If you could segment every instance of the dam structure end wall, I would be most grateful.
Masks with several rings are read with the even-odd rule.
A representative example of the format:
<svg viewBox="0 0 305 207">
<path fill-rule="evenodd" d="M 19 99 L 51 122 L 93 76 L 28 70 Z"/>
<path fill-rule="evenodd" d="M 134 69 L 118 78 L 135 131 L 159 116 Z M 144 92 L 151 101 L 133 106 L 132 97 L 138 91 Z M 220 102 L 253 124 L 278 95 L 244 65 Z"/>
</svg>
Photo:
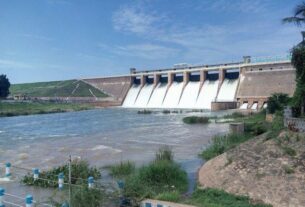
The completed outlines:
<svg viewBox="0 0 305 207">
<path fill-rule="evenodd" d="M 257 110 L 266 107 L 267 99 L 274 93 L 286 93 L 292 97 L 295 87 L 295 71 L 290 62 L 290 57 L 280 57 L 261 59 L 257 59 L 245 56 L 242 62 L 229 63 L 214 65 L 185 66 L 180 68 L 179 67 L 153 70 L 138 71 L 134 68 L 130 70 L 130 87 L 123 102 L 122 106 L 128 108 L 175 109 L 199 109 L 218 110 L 234 108 L 249 109 Z"/>
</svg>

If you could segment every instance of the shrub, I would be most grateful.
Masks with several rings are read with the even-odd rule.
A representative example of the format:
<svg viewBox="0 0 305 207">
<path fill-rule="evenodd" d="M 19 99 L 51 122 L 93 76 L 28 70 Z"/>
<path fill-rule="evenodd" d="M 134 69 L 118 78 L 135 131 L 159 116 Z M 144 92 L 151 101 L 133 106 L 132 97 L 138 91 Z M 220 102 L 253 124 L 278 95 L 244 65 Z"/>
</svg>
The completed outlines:
<svg viewBox="0 0 305 207">
<path fill-rule="evenodd" d="M 59 173 L 64 173 L 64 179 L 67 180 L 69 175 L 69 166 L 70 165 L 66 164 L 65 165 L 53 168 L 53 169 L 46 171 L 41 172 L 39 176 L 41 178 L 46 179 L 48 180 L 44 180 L 38 179 L 39 180 L 34 180 L 32 174 L 27 175 L 22 178 L 21 182 L 27 185 L 31 185 L 43 187 L 56 187 L 58 186 L 57 182 Z M 73 160 L 71 164 L 71 178 L 72 176 L 71 183 L 74 184 L 87 184 L 87 180 L 89 176 L 93 176 L 95 178 L 93 179 L 98 179 L 102 176 L 101 175 L 100 171 L 96 168 L 94 167 L 90 167 L 88 162 L 83 160 Z M 47 181 L 50 180 L 52 181 Z"/>
<path fill-rule="evenodd" d="M 237 118 L 241 118 L 246 116 L 245 115 L 239 112 L 233 112 L 232 114 L 228 114 L 223 116 L 223 118 L 227 119 L 230 118 L 235 118 L 233 119 Z"/>
<path fill-rule="evenodd" d="M 190 117 L 185 117 L 183 118 L 183 122 L 187 124 L 196 124 L 200 123 L 201 124 L 205 124 L 209 123 L 209 117 L 202 117 L 192 116 L 188 116 Z"/>
<path fill-rule="evenodd" d="M 180 193 L 187 191 L 188 184 L 187 175 L 185 171 L 176 163 L 164 160 L 159 161 L 155 161 L 146 166 L 141 167 L 138 172 L 127 178 L 124 190 L 124 195 L 131 198 L 135 202 L 145 198 L 153 198 L 162 193 L 176 191 Z"/>
<path fill-rule="evenodd" d="M 284 165 L 283 168 L 286 174 L 293 174 L 295 172 L 293 168 L 292 167 L 288 165 Z"/>
<path fill-rule="evenodd" d="M 109 165 L 110 175 L 116 178 L 124 178 L 134 173 L 136 168 L 135 169 L 135 164 L 129 161 L 125 162 L 120 162 L 119 164 L 110 166 Z"/>
<path fill-rule="evenodd" d="M 276 93 L 272 95 L 272 96 L 268 98 L 267 105 L 267 109 L 269 113 L 273 114 L 277 111 L 282 111 L 284 107 L 285 106 L 289 103 L 290 99 L 287 94 L 280 93 Z"/>
</svg>

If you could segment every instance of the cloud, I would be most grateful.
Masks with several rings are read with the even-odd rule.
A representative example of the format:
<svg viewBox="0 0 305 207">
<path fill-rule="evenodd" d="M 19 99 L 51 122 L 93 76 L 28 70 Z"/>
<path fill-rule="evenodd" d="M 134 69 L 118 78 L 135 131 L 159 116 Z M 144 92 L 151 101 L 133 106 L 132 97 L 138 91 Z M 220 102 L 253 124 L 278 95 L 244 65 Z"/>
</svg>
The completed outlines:
<svg viewBox="0 0 305 207">
<path fill-rule="evenodd" d="M 138 34 L 144 34 L 152 31 L 150 29 L 156 27 L 156 24 L 161 22 L 162 18 L 162 17 L 156 15 L 150 12 L 149 13 L 145 12 L 143 8 L 141 7 L 132 7 L 124 6 L 114 13 L 113 16 L 112 21 L 113 19 L 114 28 L 119 31 L 130 32 Z"/>
<path fill-rule="evenodd" d="M 280 14 L 275 11 L 268 12 L 266 8 L 270 7 L 270 1 L 260 0 L 249 1 L 243 0 L 228 1 L 222 0 L 215 1 L 210 0 L 206 1 L 196 1 L 202 8 L 200 9 L 234 12 L 259 13 L 263 16 L 257 15 L 252 17 L 252 21 L 249 25 L 249 20 L 245 21 L 227 21 L 213 25 L 206 23 L 182 23 L 176 19 L 171 20 L 159 11 L 158 15 L 164 18 L 157 18 L 155 14 L 154 10 L 149 10 L 142 5 L 128 7 L 126 5 L 115 12 L 114 19 L 114 28 L 118 31 L 133 33 L 147 42 L 157 42 L 158 47 L 153 47 L 149 44 L 122 46 L 116 48 L 117 54 L 124 55 L 136 56 L 144 58 L 157 57 L 173 57 L 173 54 L 179 54 L 180 61 L 193 62 L 211 62 L 219 60 L 227 61 L 229 57 L 239 60 L 244 55 L 258 55 L 281 54 L 287 52 L 289 47 L 297 42 L 296 38 L 298 30 L 294 27 L 285 27 L 280 24 Z M 157 52 L 160 48 L 160 53 Z M 104 45 L 100 46 L 105 48 Z"/>
</svg>

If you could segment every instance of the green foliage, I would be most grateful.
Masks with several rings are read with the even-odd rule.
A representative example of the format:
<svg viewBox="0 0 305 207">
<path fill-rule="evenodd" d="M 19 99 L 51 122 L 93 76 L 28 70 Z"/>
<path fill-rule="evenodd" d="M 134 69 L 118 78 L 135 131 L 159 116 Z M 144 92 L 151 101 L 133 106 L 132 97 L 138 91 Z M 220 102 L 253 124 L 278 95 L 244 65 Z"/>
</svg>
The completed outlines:
<svg viewBox="0 0 305 207">
<path fill-rule="evenodd" d="M 2 75 L 4 74 L 0 75 L 0 99 L 2 98 L 6 98 L 9 94 L 9 89 L 11 85 L 8 78 L 7 79 L 6 75 Z"/>
<path fill-rule="evenodd" d="M 261 204 L 254 204 L 249 198 L 249 197 L 230 194 L 222 190 L 214 189 L 212 189 L 208 188 L 210 189 L 197 190 L 193 193 L 190 199 L 185 202 L 199 207 L 271 207 L 271 205 Z"/>
<path fill-rule="evenodd" d="M 292 50 L 292 63 L 296 69 L 296 87 L 293 98 L 293 104 L 295 108 L 299 108 L 299 109 L 303 107 L 303 111 L 304 113 L 305 103 L 305 44 L 304 44 L 296 46 Z M 301 112 L 301 110 L 298 111 Z M 301 114 L 296 114 L 299 115 Z"/>
<path fill-rule="evenodd" d="M 93 206 L 91 207 L 100 206 L 104 206 L 105 204 L 106 197 L 105 192 L 99 189 L 98 189 L 79 188 L 72 191 L 71 202 L 71 206 L 76 207 Z"/>
<path fill-rule="evenodd" d="M 61 166 L 53 168 L 53 169 L 46 171 L 41 172 L 39 176 L 42 179 L 34 180 L 32 174 L 29 174 L 23 177 L 21 181 L 23 184 L 44 187 L 57 187 L 58 175 L 60 173 L 64 173 L 64 180 L 67 182 L 68 177 L 69 173 L 69 166 L 70 165 L 66 164 Z M 71 175 L 72 179 L 71 180 L 72 184 L 87 184 L 87 180 L 89 176 L 93 176 L 96 181 L 96 179 L 100 179 L 101 175 L 100 171 L 96 168 L 94 167 L 90 167 L 87 161 L 81 160 L 73 160 L 71 164 Z M 48 180 L 41 180 L 43 179 L 47 179 Z M 52 181 L 47 181 L 50 180 Z"/>
<path fill-rule="evenodd" d="M 106 97 L 107 95 L 90 85 L 80 80 L 67 80 L 65 81 L 59 81 L 43 82 L 33 83 L 17 84 L 13 84 L 10 90 L 11 94 L 15 95 L 18 94 L 23 94 L 32 97 L 92 97 L 91 91 L 96 97 Z"/>
<path fill-rule="evenodd" d="M 289 103 L 290 99 L 287 94 L 279 93 L 274 93 L 276 94 L 272 94 L 272 96 L 268 98 L 267 105 L 267 109 L 269 113 L 273 114 L 277 111 L 282 111 L 287 104 Z"/>
<path fill-rule="evenodd" d="M 126 179 L 126 184 L 124 190 L 124 195 L 128 197 L 132 198 L 138 201 L 144 198 L 153 198 L 157 196 L 162 193 L 176 191 L 180 193 L 185 192 L 187 189 L 188 184 L 187 175 L 185 171 L 183 171 L 179 165 L 170 161 L 162 160 L 160 161 L 155 161 L 146 166 L 141 167 L 135 174 L 131 176 Z"/>
<path fill-rule="evenodd" d="M 151 114 L 152 112 L 152 111 L 144 109 L 145 110 L 140 110 L 136 113 L 141 114 Z"/>
<path fill-rule="evenodd" d="M 155 198 L 155 199 L 164 201 L 175 202 L 179 202 L 180 200 L 181 195 L 180 194 L 178 191 L 173 191 L 169 192 L 165 192 L 158 194 Z"/>
<path fill-rule="evenodd" d="M 271 124 L 271 127 L 269 127 L 269 131 L 267 135 L 266 134 L 266 139 L 268 140 L 270 139 L 277 138 L 280 133 L 283 128 L 284 130 L 283 116 L 283 112 L 279 111 L 277 112 L 276 112 L 275 116 Z"/>
<path fill-rule="evenodd" d="M 37 114 L 56 113 L 63 112 L 76 111 L 92 109 L 93 107 L 89 105 L 85 104 L 63 103 L 38 102 L 16 102 L 10 103 L 4 102 L 0 102 L 0 109 L 1 107 L 0 116 L 13 116 L 24 115 Z"/>
<path fill-rule="evenodd" d="M 185 117 L 183 118 L 183 122 L 187 124 L 205 124 L 209 123 L 209 117 L 204 117 L 192 116 L 188 116 L 190 117 Z"/>
<path fill-rule="evenodd" d="M 129 161 L 125 162 L 120 162 L 119 164 L 110 166 L 108 167 L 110 172 L 110 175 L 114 177 L 115 178 L 125 178 L 129 176 L 135 172 L 136 168 L 135 169 L 135 164 L 132 162 Z"/>
<path fill-rule="evenodd" d="M 239 112 L 233 112 L 232 114 L 228 114 L 223 116 L 223 118 L 227 119 L 232 118 L 234 119 L 239 118 L 245 117 L 245 115 Z"/>
<path fill-rule="evenodd" d="M 213 137 L 212 140 L 211 144 L 201 153 L 201 156 L 206 160 L 212 159 L 213 158 L 227 151 L 228 150 L 233 148 L 241 143 L 246 141 L 250 139 L 252 137 L 248 135 L 234 134 L 229 134 L 227 135 L 223 135 L 219 136 L 219 135 Z"/>
<path fill-rule="evenodd" d="M 173 154 L 171 149 L 168 146 L 165 146 L 161 147 L 158 151 L 157 153 L 156 151 L 155 160 L 156 161 L 163 161 L 161 160 L 169 161 L 173 162 Z"/>
</svg>

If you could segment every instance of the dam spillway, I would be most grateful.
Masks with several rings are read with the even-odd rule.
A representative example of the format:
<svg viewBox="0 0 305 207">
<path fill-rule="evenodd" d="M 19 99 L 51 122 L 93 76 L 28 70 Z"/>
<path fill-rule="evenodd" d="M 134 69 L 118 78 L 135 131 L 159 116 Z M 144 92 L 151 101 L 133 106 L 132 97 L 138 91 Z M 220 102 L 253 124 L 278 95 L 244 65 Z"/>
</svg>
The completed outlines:
<svg viewBox="0 0 305 207">
<path fill-rule="evenodd" d="M 233 108 L 237 108 L 247 110 L 258 110 L 266 107 L 267 99 L 274 93 L 282 92 L 292 96 L 295 86 L 295 70 L 291 64 L 289 57 L 281 59 L 277 57 L 264 59 L 255 59 L 245 56 L 243 62 L 231 63 L 214 65 L 186 66 L 175 68 L 159 69 L 148 71 L 141 71 L 131 70 L 130 79 L 130 88 L 121 106 L 126 108 L 155 109 L 198 109 L 217 110 Z"/>
</svg>

